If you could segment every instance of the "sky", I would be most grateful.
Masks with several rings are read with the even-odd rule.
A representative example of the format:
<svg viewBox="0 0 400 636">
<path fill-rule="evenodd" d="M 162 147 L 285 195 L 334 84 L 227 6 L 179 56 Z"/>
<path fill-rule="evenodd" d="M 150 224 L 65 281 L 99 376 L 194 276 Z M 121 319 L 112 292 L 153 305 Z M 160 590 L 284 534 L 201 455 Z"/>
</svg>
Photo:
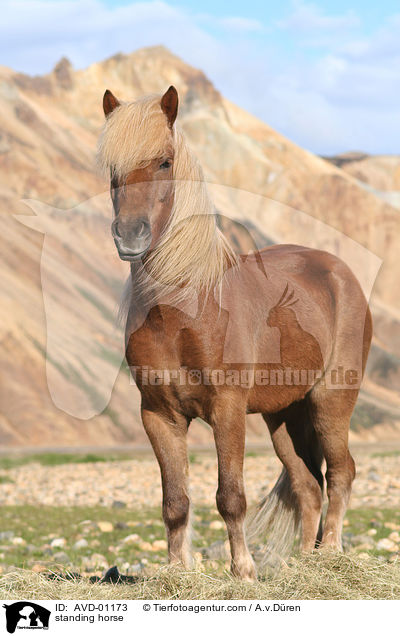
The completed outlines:
<svg viewBox="0 0 400 636">
<path fill-rule="evenodd" d="M 162 44 L 190 64 L 202 69 L 224 96 L 255 115 L 301 146 L 313 152 L 326 155 L 352 150 L 359 150 L 377 154 L 400 153 L 400 0 L 285 0 L 243 1 L 146 0 L 139 2 L 128 0 L 2 0 L 2 20 L 0 24 L 0 64 L 34 75 L 48 72 L 62 56 L 68 56 L 75 68 L 82 68 L 118 52 L 129 53 L 141 47 Z"/>
</svg>

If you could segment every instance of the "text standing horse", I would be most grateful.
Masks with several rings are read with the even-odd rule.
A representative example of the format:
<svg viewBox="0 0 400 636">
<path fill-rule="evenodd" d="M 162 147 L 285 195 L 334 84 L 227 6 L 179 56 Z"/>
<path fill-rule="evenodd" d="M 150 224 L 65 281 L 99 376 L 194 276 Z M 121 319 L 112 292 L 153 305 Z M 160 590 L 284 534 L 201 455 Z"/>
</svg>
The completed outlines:
<svg viewBox="0 0 400 636">
<path fill-rule="evenodd" d="M 167 531 L 170 562 L 190 563 L 187 431 L 191 420 L 199 416 L 212 427 L 218 456 L 218 476 L 217 505 L 228 529 L 234 575 L 248 579 L 255 578 L 255 568 L 246 543 L 244 528 L 246 505 L 243 478 L 246 413 L 261 413 L 267 423 L 276 453 L 285 467 L 270 496 L 261 504 L 254 523 L 258 527 L 280 521 L 280 530 L 286 541 L 287 529 L 301 522 L 303 550 L 312 550 L 316 543 L 340 549 L 342 523 L 355 473 L 354 462 L 348 450 L 348 431 L 369 349 L 372 327 L 368 306 L 357 280 L 344 263 L 329 253 L 292 245 L 272 246 L 250 256 L 237 257 L 217 227 L 212 203 L 209 197 L 201 169 L 175 124 L 179 98 L 173 86 L 162 96 L 149 96 L 132 103 L 121 103 L 107 90 L 103 102 L 106 121 L 99 145 L 99 162 L 111 175 L 111 193 L 115 214 L 111 229 L 121 259 L 131 261 L 131 278 L 126 337 L 126 356 L 142 395 L 141 418 L 160 465 L 163 491 L 163 515 Z M 322 505 L 323 476 L 320 469 L 324 457 L 327 465 L 326 479 L 329 502 L 323 532 L 319 533 Z"/>
</svg>

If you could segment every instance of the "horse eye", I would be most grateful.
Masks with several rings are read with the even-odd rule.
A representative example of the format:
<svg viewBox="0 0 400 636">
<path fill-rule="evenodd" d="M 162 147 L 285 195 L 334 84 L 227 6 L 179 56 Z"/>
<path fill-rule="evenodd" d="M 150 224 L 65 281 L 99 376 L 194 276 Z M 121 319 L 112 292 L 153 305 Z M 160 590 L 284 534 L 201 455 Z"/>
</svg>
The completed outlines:
<svg viewBox="0 0 400 636">
<path fill-rule="evenodd" d="M 167 160 L 165 161 L 160 165 L 160 169 L 168 169 L 171 165 L 171 161 Z"/>
</svg>

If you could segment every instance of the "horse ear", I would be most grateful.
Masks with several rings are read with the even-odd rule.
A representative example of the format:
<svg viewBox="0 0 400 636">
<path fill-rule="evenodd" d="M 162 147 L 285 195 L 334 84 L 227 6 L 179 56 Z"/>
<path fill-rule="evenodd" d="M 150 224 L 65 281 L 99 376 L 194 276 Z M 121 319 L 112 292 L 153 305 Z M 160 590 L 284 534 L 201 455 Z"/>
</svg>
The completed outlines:
<svg viewBox="0 0 400 636">
<path fill-rule="evenodd" d="M 120 105 L 120 103 L 116 97 L 112 94 L 112 92 L 107 89 L 104 94 L 103 99 L 103 107 L 104 113 L 106 117 L 116 108 Z"/>
<path fill-rule="evenodd" d="M 174 123 L 177 116 L 178 106 L 178 94 L 176 88 L 171 85 L 161 99 L 161 108 L 164 113 L 167 117 L 169 127 L 172 128 Z"/>
</svg>

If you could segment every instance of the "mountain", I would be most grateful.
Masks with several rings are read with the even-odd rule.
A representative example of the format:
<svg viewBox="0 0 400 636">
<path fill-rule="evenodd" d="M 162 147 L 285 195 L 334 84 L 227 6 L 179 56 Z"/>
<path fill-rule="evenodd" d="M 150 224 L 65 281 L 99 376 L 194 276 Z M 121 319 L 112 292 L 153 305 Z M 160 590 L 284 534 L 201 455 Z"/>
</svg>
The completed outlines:
<svg viewBox="0 0 400 636">
<path fill-rule="evenodd" d="M 109 247 L 109 230 L 101 213 L 108 204 L 108 185 L 95 170 L 95 146 L 103 122 L 102 95 L 107 87 L 122 100 L 131 100 L 150 92 L 162 93 L 173 83 L 180 94 L 179 122 L 203 166 L 221 217 L 221 226 L 239 250 L 247 251 L 253 240 L 259 247 L 272 242 L 295 242 L 329 248 L 352 263 L 368 288 L 381 258 L 383 262 L 371 298 L 376 332 L 367 376 L 354 420 L 355 436 L 398 436 L 400 417 L 400 310 L 397 303 L 399 215 L 395 202 L 399 168 L 393 162 L 360 156 L 352 161 L 337 162 L 319 157 L 297 146 L 265 124 L 225 99 L 200 70 L 194 69 L 162 47 L 153 47 L 125 55 L 119 54 L 82 70 L 75 70 L 64 57 L 48 75 L 31 77 L 0 66 L 0 217 L 2 292 L 0 311 L 0 438 L 4 446 L 27 446 L 141 444 L 147 442 L 139 420 L 138 393 L 121 364 L 121 339 L 113 327 L 113 319 L 127 270 Z M 102 412 L 82 421 L 68 405 L 88 395 Z M 190 435 L 193 443 L 209 443 L 210 435 L 204 424 L 197 423 Z M 265 435 L 265 427 L 254 417 L 249 421 L 249 439 L 256 440 Z M 71 343 L 71 358 L 50 354 L 49 343 L 59 353 L 64 342 Z M 40 218 L 26 216 L 32 213 L 22 199 L 37 200 L 46 204 L 30 203 Z M 118 373 L 109 405 L 106 392 Z M 249 234 L 225 216 L 247 227 Z M 46 311 L 41 286 L 47 294 Z M 15 215 L 25 215 L 20 223 Z"/>
</svg>

